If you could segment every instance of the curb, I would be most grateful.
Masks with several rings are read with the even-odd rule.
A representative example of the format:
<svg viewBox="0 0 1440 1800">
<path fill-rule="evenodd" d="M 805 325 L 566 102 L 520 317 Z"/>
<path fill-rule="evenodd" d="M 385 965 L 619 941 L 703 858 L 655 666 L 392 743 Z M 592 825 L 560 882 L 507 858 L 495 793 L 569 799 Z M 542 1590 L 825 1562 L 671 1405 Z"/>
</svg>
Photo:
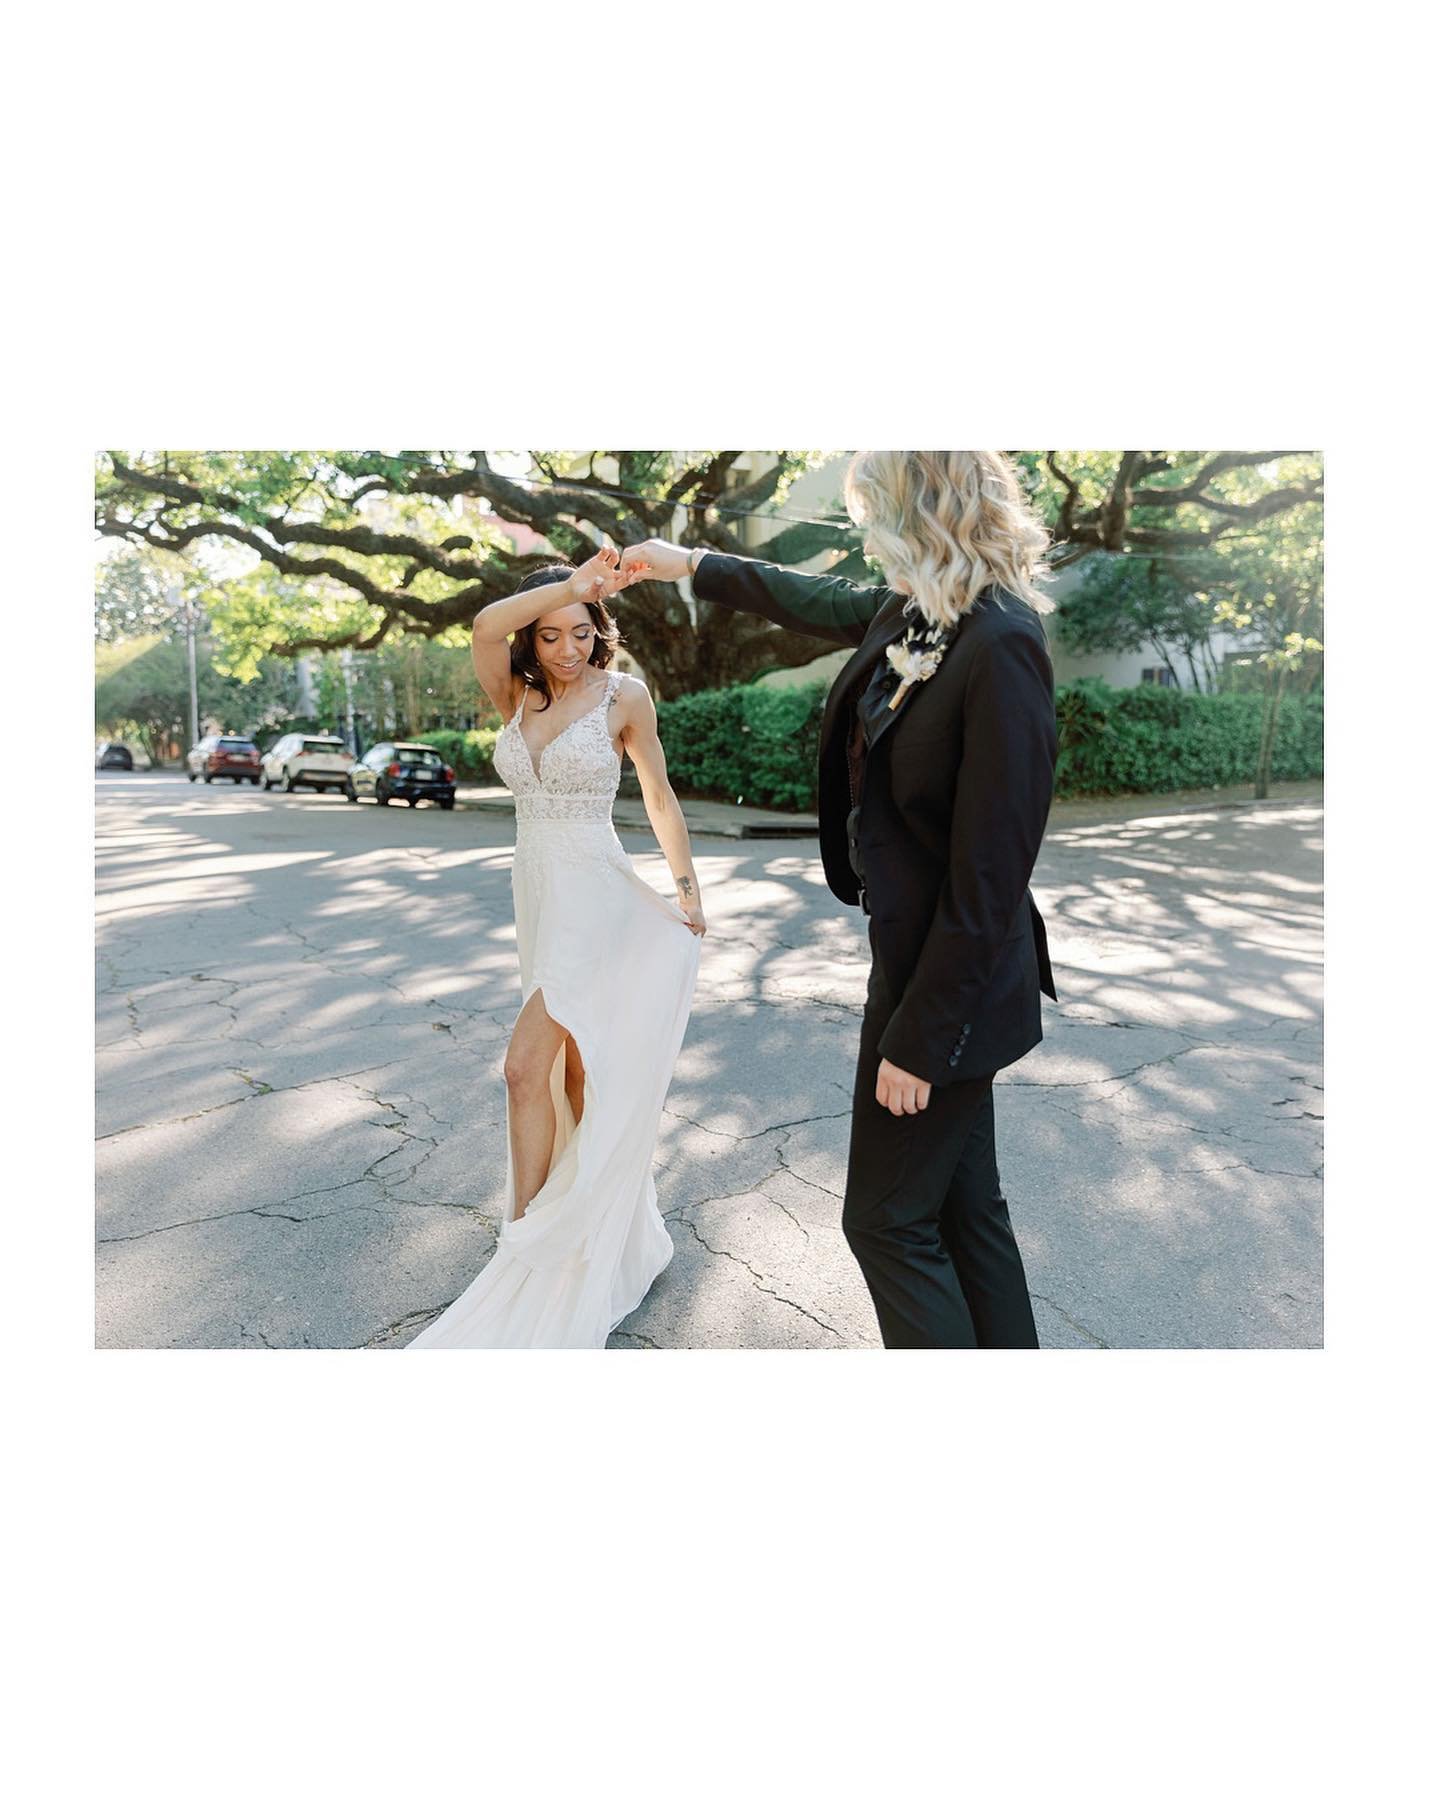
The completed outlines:
<svg viewBox="0 0 1440 1800">
<path fill-rule="evenodd" d="M 737 840 L 769 839 L 773 840 L 818 838 L 818 820 L 814 815 L 802 814 L 789 815 L 758 812 L 747 815 L 743 809 L 729 807 L 722 803 L 681 799 L 681 810 L 691 835 L 729 838 Z M 514 818 L 514 802 L 507 794 L 457 789 L 456 810 L 470 810 Z M 618 797 L 612 814 L 616 831 L 629 830 L 654 834 L 642 802 Z"/>
</svg>

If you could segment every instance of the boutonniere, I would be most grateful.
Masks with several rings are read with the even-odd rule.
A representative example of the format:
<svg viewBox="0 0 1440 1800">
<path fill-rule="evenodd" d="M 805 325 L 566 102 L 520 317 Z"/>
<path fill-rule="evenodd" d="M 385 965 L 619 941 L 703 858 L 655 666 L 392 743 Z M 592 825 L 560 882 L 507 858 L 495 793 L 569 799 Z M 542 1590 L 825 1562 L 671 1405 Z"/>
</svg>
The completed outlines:
<svg viewBox="0 0 1440 1800">
<path fill-rule="evenodd" d="M 889 703 L 889 710 L 896 710 L 913 686 L 930 678 L 937 670 L 948 646 L 948 633 L 940 626 L 926 626 L 921 622 L 910 626 L 901 640 L 888 646 L 886 653 L 887 660 L 900 678 L 899 687 Z"/>
</svg>

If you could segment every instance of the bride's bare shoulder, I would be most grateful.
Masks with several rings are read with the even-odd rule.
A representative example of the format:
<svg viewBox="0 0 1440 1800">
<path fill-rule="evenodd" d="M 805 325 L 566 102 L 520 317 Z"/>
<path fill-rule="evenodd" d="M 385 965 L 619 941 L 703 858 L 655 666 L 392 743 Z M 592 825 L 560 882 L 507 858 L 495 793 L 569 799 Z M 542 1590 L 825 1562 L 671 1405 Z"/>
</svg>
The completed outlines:
<svg viewBox="0 0 1440 1800">
<path fill-rule="evenodd" d="M 613 735 L 626 744 L 633 746 L 638 736 L 647 738 L 655 730 L 656 718 L 653 700 L 645 683 L 633 675 L 616 672 L 611 699 L 610 721 Z"/>
<path fill-rule="evenodd" d="M 615 680 L 614 693 L 614 702 L 617 707 L 630 711 L 650 700 L 649 691 L 645 683 L 636 676 L 618 671 L 614 671 Z"/>
</svg>

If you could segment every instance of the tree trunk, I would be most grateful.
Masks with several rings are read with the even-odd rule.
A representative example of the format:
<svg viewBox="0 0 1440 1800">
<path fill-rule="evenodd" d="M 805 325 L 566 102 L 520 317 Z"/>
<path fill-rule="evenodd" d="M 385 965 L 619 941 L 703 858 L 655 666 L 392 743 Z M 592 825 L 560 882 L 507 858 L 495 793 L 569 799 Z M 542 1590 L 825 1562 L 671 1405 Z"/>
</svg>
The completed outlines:
<svg viewBox="0 0 1440 1800">
<path fill-rule="evenodd" d="M 1155 651 L 1159 655 L 1164 666 L 1169 672 L 1176 687 L 1180 686 L 1178 674 L 1170 658 L 1163 639 L 1152 635 L 1150 640 Z"/>
<path fill-rule="evenodd" d="M 1207 637 L 1201 641 L 1202 658 L 1207 669 L 1207 691 L 1212 693 L 1219 692 L 1221 668 L 1210 641 Z"/>
<path fill-rule="evenodd" d="M 698 603 L 698 616 L 693 627 L 685 601 L 671 585 L 639 583 L 621 597 L 615 613 L 624 645 L 643 669 L 659 700 L 744 682 L 772 668 L 802 666 L 836 648 L 832 641 L 782 629 L 760 618 L 707 602 Z"/>
<path fill-rule="evenodd" d="M 1274 743 L 1278 721 L 1278 712 L 1285 674 L 1283 665 L 1276 673 L 1274 683 L 1268 699 L 1262 733 L 1255 784 L 1255 799 L 1264 799 L 1268 797 Z"/>
</svg>

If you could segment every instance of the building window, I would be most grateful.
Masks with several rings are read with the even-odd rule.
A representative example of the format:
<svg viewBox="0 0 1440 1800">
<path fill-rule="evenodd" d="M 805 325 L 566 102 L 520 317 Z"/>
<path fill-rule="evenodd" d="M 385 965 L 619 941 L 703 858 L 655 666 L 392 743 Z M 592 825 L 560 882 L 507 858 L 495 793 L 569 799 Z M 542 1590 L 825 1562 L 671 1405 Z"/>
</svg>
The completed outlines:
<svg viewBox="0 0 1440 1800">
<path fill-rule="evenodd" d="M 1179 685 L 1173 670 L 1164 665 L 1143 668 L 1141 672 L 1141 683 L 1164 686 L 1175 687 Z"/>
</svg>

